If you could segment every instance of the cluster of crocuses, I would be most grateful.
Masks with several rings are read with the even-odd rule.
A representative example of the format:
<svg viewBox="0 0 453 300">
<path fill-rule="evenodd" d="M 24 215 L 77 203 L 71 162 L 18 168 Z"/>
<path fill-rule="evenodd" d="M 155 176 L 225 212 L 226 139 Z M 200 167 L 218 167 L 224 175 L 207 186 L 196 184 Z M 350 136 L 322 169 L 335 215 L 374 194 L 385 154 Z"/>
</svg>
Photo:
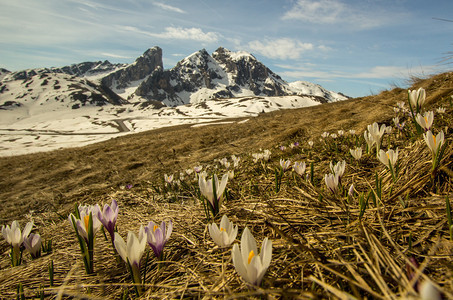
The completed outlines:
<svg viewBox="0 0 453 300">
<path fill-rule="evenodd" d="M 272 256 L 272 241 L 265 237 L 262 243 L 259 255 L 255 239 L 248 228 L 247 226 L 242 233 L 240 247 L 237 243 L 233 245 L 232 252 L 232 256 L 233 264 L 236 270 L 243 279 L 250 284 L 259 286 L 270 264 Z M 220 227 L 215 223 L 209 224 L 208 227 L 209 233 L 211 237 L 218 246 L 222 248 L 228 247 L 235 241 L 238 231 L 238 226 L 233 224 L 226 215 L 223 215 L 220 223 Z"/>
<path fill-rule="evenodd" d="M 262 152 L 258 153 L 254 153 L 252 154 L 253 160 L 256 163 L 262 160 L 263 161 L 269 161 L 270 159 L 271 153 L 272 155 L 271 151 L 266 149 Z"/>
<path fill-rule="evenodd" d="M 7 225 L 2 227 L 1 231 L 3 236 L 7 242 L 11 247 L 10 257 L 12 266 L 17 266 L 21 264 L 22 260 L 22 255 L 24 248 L 28 251 L 33 259 L 40 257 L 41 253 L 42 240 L 39 234 L 31 233 L 34 225 L 33 222 L 28 222 L 22 232 L 18 221 L 13 221 L 11 226 Z"/>
<path fill-rule="evenodd" d="M 81 205 L 76 208 L 75 213 L 69 215 L 69 220 L 75 231 L 79 241 L 87 273 L 94 273 L 93 261 L 95 236 L 102 226 L 107 230 L 110 236 L 113 247 L 119 255 L 126 263 L 133 279 L 136 284 L 141 284 L 140 271 L 140 262 L 147 243 L 150 246 L 158 260 L 163 260 L 163 249 L 172 232 L 173 226 L 171 221 L 167 223 L 163 222 L 159 225 L 151 221 L 146 227 L 141 226 L 138 237 L 132 232 L 128 233 L 126 243 L 116 230 L 116 225 L 119 209 L 117 202 L 113 199 L 111 205 L 104 205 L 102 211 L 98 205 Z"/>
</svg>

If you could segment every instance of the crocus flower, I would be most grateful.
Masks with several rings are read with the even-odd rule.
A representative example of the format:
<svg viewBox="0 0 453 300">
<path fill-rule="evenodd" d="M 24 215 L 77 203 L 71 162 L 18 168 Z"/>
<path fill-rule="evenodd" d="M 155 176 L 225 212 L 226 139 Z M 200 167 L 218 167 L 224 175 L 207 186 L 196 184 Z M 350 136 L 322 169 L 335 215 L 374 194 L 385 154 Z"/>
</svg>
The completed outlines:
<svg viewBox="0 0 453 300">
<path fill-rule="evenodd" d="M 344 130 L 338 130 L 338 134 L 339 136 L 343 136 L 344 134 Z"/>
<path fill-rule="evenodd" d="M 105 204 L 103 209 L 102 212 L 98 206 L 97 211 L 97 217 L 104 227 L 109 233 L 111 237 L 112 242 L 114 241 L 114 237 L 115 225 L 117 220 L 119 209 L 119 208 L 115 199 L 112 199 L 112 203 L 110 206 L 106 204 Z"/>
<path fill-rule="evenodd" d="M 398 149 L 395 151 L 391 149 L 390 149 L 386 152 L 382 150 L 379 151 L 378 158 L 386 167 L 390 169 L 392 167 L 393 169 L 395 165 L 396 165 L 398 157 Z"/>
<path fill-rule="evenodd" d="M 440 131 L 435 137 L 429 129 L 427 132 L 423 134 L 424 139 L 427 145 L 431 151 L 433 155 L 433 156 L 437 155 L 438 151 L 442 146 L 444 142 L 444 135 L 443 131 Z"/>
<path fill-rule="evenodd" d="M 355 158 L 353 159 L 359 160 L 361 159 L 362 153 L 362 148 L 360 147 L 356 147 L 355 149 L 351 149 L 349 150 L 351 155 Z"/>
<path fill-rule="evenodd" d="M 305 172 L 306 166 L 305 162 L 295 162 L 293 166 L 294 171 L 300 176 L 302 176 Z"/>
<path fill-rule="evenodd" d="M 25 247 L 32 257 L 33 259 L 37 258 L 41 256 L 41 247 L 42 243 L 41 236 L 38 234 L 30 233 L 27 238 L 25 236 L 23 243 Z"/>
<path fill-rule="evenodd" d="M 173 226 L 171 220 L 170 220 L 167 227 L 166 223 L 162 221 L 160 226 L 155 223 L 151 221 L 144 229 L 147 237 L 147 242 L 152 249 L 155 254 L 157 258 L 162 259 L 163 249 L 170 236 L 172 232 Z"/>
<path fill-rule="evenodd" d="M 202 171 L 203 167 L 204 166 L 196 166 L 195 168 L 194 166 L 194 170 L 196 173 L 200 173 Z"/>
<path fill-rule="evenodd" d="M 164 174 L 164 179 L 167 184 L 171 185 L 171 184 L 173 181 L 173 174 L 171 175 Z"/>
<path fill-rule="evenodd" d="M 437 113 L 442 114 L 446 112 L 446 108 L 444 107 L 438 107 L 436 110 Z"/>
<path fill-rule="evenodd" d="M 367 144 L 367 147 L 368 153 L 371 152 L 372 149 L 374 144 L 375 144 L 375 141 L 373 137 L 369 132 L 365 130 L 364 133 L 364 138 Z"/>
<path fill-rule="evenodd" d="M 282 169 L 284 172 L 290 168 L 291 166 L 291 162 L 290 160 L 286 160 L 280 159 L 280 165 Z"/>
<path fill-rule="evenodd" d="M 322 138 L 326 139 L 324 138 L 327 138 L 330 134 L 328 132 L 324 132 L 321 134 Z"/>
<path fill-rule="evenodd" d="M 356 134 L 356 130 L 352 129 L 350 129 L 349 132 L 349 134 L 354 135 Z"/>
<path fill-rule="evenodd" d="M 264 238 L 259 256 L 255 239 L 247 227 L 246 226 L 241 238 L 241 247 L 239 248 L 238 244 L 235 244 L 232 249 L 232 254 L 233 264 L 236 270 L 243 279 L 247 282 L 254 285 L 260 285 L 262 279 L 270 264 L 272 256 L 272 241 L 267 238 Z"/>
<path fill-rule="evenodd" d="M 325 174 L 324 179 L 327 187 L 332 193 L 336 193 L 338 189 L 339 179 L 338 175 L 334 174 Z"/>
<path fill-rule="evenodd" d="M 432 126 L 434 118 L 434 113 L 431 111 L 424 113 L 424 116 L 420 115 L 422 114 L 417 114 L 416 118 L 415 119 L 418 124 L 423 128 L 426 130 L 424 131 L 430 130 Z"/>
<path fill-rule="evenodd" d="M 230 180 L 234 178 L 234 173 L 235 175 L 234 170 L 230 170 L 227 172 L 228 176 L 228 177 Z"/>
<path fill-rule="evenodd" d="M 422 88 L 417 89 L 419 90 L 408 90 L 408 94 L 409 102 L 413 108 L 415 108 L 417 112 L 419 111 L 424 104 L 426 99 L 426 93 L 424 89 Z"/>
<path fill-rule="evenodd" d="M 379 123 L 374 122 L 373 124 L 367 126 L 368 131 L 377 147 L 377 153 L 378 153 L 380 149 L 381 141 L 382 137 L 385 132 L 386 126 L 385 124 L 381 124 L 380 128 L 378 124 Z"/>
<path fill-rule="evenodd" d="M 338 176 L 339 180 L 340 180 L 344 173 L 345 169 L 346 162 L 344 160 L 342 161 L 336 163 L 338 164 L 333 165 L 331 161 L 330 164 L 330 168 L 333 174 L 337 176 Z"/>
<path fill-rule="evenodd" d="M 25 238 L 29 235 L 31 231 L 33 226 L 33 222 L 28 222 L 25 227 L 23 231 L 24 232 L 21 232 L 20 227 L 18 221 L 13 221 L 10 228 L 10 225 L 2 226 L 2 233 L 4 237 L 8 244 L 15 248 L 19 248 L 22 244 Z"/>
<path fill-rule="evenodd" d="M 233 162 L 233 167 L 236 168 L 237 168 L 239 164 L 240 158 L 239 158 L 234 155 L 232 155 L 231 158 Z"/>
<path fill-rule="evenodd" d="M 71 213 L 68 218 L 71 224 L 73 224 L 73 219 L 74 217 L 76 228 L 78 229 L 78 233 L 88 242 L 88 234 L 89 218 L 90 214 L 92 215 L 93 227 L 93 238 L 99 230 L 101 228 L 102 224 L 98 218 L 98 214 L 99 206 L 84 205 L 86 206 L 79 205 L 78 209 L 80 215 L 80 219 L 78 219 Z"/>
<path fill-rule="evenodd" d="M 308 140 L 308 144 L 310 148 L 313 146 L 314 142 L 310 140 L 309 142 Z"/>
<path fill-rule="evenodd" d="M 212 179 L 206 180 L 205 176 L 199 176 L 199 182 L 200 192 L 207 198 L 215 214 L 217 214 L 221 203 L 226 185 L 228 181 L 228 174 L 224 174 L 220 183 L 216 174 L 214 174 Z M 213 179 L 215 183 L 215 196 L 214 194 Z"/>
<path fill-rule="evenodd" d="M 116 231 L 115 233 L 114 244 L 117 251 L 120 256 L 130 267 L 131 275 L 134 283 L 141 284 L 140 265 L 140 261 L 142 257 L 145 250 L 147 240 L 145 234 L 143 226 L 141 226 L 139 232 L 138 238 L 133 232 L 128 232 L 127 239 L 127 245 L 123 239 Z M 139 293 L 141 293 L 141 288 L 137 287 Z"/>
<path fill-rule="evenodd" d="M 228 217 L 224 214 L 220 223 L 220 228 L 214 223 L 208 225 L 209 234 L 216 244 L 221 248 L 230 246 L 231 244 L 236 238 L 238 231 L 238 225 L 233 226 L 233 223 L 229 221 Z"/>
<path fill-rule="evenodd" d="M 7 242 L 7 243 L 11 245 L 11 261 L 13 266 L 17 266 L 21 264 L 22 253 L 20 249 L 23 243 L 25 238 L 29 235 L 31 231 L 33 226 L 33 222 L 28 222 L 25 227 L 23 231 L 21 232 L 19 224 L 17 221 L 13 221 L 11 225 L 2 226 L 2 234 Z"/>
</svg>

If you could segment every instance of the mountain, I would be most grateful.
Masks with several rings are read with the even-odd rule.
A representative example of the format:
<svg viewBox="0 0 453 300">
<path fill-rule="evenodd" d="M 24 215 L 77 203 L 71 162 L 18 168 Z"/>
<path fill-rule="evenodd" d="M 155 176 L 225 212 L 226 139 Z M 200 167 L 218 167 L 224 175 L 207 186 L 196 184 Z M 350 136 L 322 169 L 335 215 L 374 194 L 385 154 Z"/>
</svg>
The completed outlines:
<svg viewBox="0 0 453 300">
<path fill-rule="evenodd" d="M 113 64 L 107 61 L 87 62 L 64 67 L 31 69 L 14 72 L 0 69 L 0 146 L 0 155 L 35 152 L 93 143 L 124 134 L 183 124 L 205 123 L 222 121 L 227 118 L 250 117 L 278 110 L 300 108 L 347 99 L 344 95 L 326 90 L 319 85 L 302 81 L 288 83 L 247 52 L 233 52 L 220 47 L 211 55 L 204 49 L 196 52 L 180 61 L 171 69 L 163 69 L 162 48 L 154 47 L 147 50 L 131 64 Z"/>
<path fill-rule="evenodd" d="M 305 84 L 306 88 L 301 88 L 302 84 L 289 84 L 259 61 L 252 54 L 245 52 L 233 52 L 221 47 L 211 55 L 204 49 L 194 53 L 180 61 L 172 69 L 166 70 L 158 66 L 147 79 L 142 81 L 135 90 L 134 95 L 149 100 L 161 101 L 168 106 L 176 106 L 191 103 L 199 103 L 209 99 L 251 96 L 267 96 L 302 95 L 313 96 L 310 91 L 315 89 L 321 103 L 342 100 L 348 98 L 337 93 L 330 92 L 317 85 L 312 86 L 308 83 Z"/>
<path fill-rule="evenodd" d="M 104 76 L 109 73 L 124 67 L 128 64 L 113 64 L 106 60 L 105 61 L 89 62 L 84 62 L 77 64 L 73 64 L 69 66 L 59 67 L 45 68 L 29 69 L 13 72 L 8 72 L 6 76 L 5 75 L 3 79 L 7 81 L 18 80 L 26 80 L 36 75 L 54 73 L 73 75 L 79 77 L 89 77 L 93 78 L 97 76 Z"/>
</svg>

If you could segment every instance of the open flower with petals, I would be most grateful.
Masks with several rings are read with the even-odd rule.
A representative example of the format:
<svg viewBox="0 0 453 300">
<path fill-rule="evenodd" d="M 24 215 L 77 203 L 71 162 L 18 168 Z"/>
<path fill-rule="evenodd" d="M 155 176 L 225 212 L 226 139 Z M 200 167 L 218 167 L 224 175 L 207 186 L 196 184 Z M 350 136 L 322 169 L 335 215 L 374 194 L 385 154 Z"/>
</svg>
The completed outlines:
<svg viewBox="0 0 453 300">
<path fill-rule="evenodd" d="M 22 244 L 25 238 L 29 235 L 31 231 L 33 226 L 33 222 L 28 222 L 25 227 L 23 231 L 20 230 L 20 227 L 18 221 L 13 221 L 10 228 L 10 225 L 2 226 L 2 233 L 4 237 L 8 244 L 9 244 L 13 247 L 20 247 Z"/>
<path fill-rule="evenodd" d="M 362 156 L 362 148 L 360 147 L 356 147 L 355 149 L 351 149 L 349 150 L 351 155 L 355 158 L 353 159 L 360 160 Z"/>
<path fill-rule="evenodd" d="M 378 159 L 388 168 L 394 167 L 396 165 L 398 157 L 398 149 L 395 150 L 397 151 L 390 149 L 386 152 L 380 149 L 378 156 Z"/>
<path fill-rule="evenodd" d="M 236 238 L 238 231 L 238 225 L 233 226 L 233 224 L 226 215 L 223 215 L 220 224 L 220 229 L 216 223 L 209 224 L 208 227 L 209 233 L 211 237 L 214 241 L 219 247 L 228 247 L 233 243 Z"/>
<path fill-rule="evenodd" d="M 74 217 L 76 227 L 78 230 L 78 232 L 87 242 L 89 238 L 88 236 L 89 218 L 90 214 L 92 215 L 93 229 L 93 238 L 99 230 L 101 228 L 102 224 L 98 218 L 98 214 L 99 206 L 94 206 L 88 205 L 82 206 L 81 204 L 78 208 L 80 216 L 80 219 L 77 218 L 71 213 L 68 218 L 71 224 L 73 224 L 73 219 Z"/>
<path fill-rule="evenodd" d="M 227 173 L 222 176 L 222 180 L 220 182 L 216 174 L 214 174 L 212 179 L 206 180 L 206 176 L 199 176 L 199 185 L 201 194 L 206 197 L 212 210 L 214 215 L 218 213 L 226 186 L 229 177 Z M 215 184 L 212 184 L 214 180 Z"/>
<path fill-rule="evenodd" d="M 324 179 L 327 187 L 332 193 L 336 193 L 338 189 L 339 179 L 338 175 L 334 174 L 325 174 Z"/>
<path fill-rule="evenodd" d="M 41 256 L 41 247 L 42 243 L 41 236 L 38 234 L 30 233 L 27 238 L 25 236 L 23 243 L 25 247 L 32 257 L 33 259 L 37 258 Z"/>
<path fill-rule="evenodd" d="M 173 229 L 173 226 L 171 220 L 168 223 L 168 227 L 164 221 L 161 222 L 160 226 L 155 223 L 151 221 L 144 229 L 147 237 L 147 242 L 152 249 L 155 254 L 157 258 L 162 259 L 163 249 L 171 234 Z"/>
<path fill-rule="evenodd" d="M 286 160 L 280 159 L 280 165 L 283 171 L 284 172 L 288 170 L 291 166 L 291 162 L 290 160 Z"/>
<path fill-rule="evenodd" d="M 164 174 L 164 180 L 167 184 L 171 185 L 173 181 L 174 176 L 172 175 L 174 174 L 170 175 Z"/>
<path fill-rule="evenodd" d="M 415 119 L 418 124 L 423 128 L 426 130 L 424 131 L 430 130 L 432 126 L 434 118 L 434 114 L 433 111 L 428 111 L 422 116 L 421 114 L 417 114 L 416 118 Z"/>
<path fill-rule="evenodd" d="M 337 175 L 340 180 L 343 175 L 345 170 L 345 168 L 346 163 L 343 159 L 343 161 L 337 162 L 334 166 L 332 162 L 330 162 L 330 170 L 331 170 L 333 174 Z"/>
<path fill-rule="evenodd" d="M 255 239 L 247 227 L 246 226 L 241 238 L 241 247 L 239 248 L 238 244 L 235 244 L 232 249 L 232 254 L 233 264 L 236 270 L 243 279 L 247 282 L 254 285 L 260 285 L 262 279 L 270 264 L 272 256 L 272 241 L 267 238 L 264 238 L 259 256 Z"/>
<path fill-rule="evenodd" d="M 305 172 L 306 167 L 306 163 L 304 162 L 295 162 L 293 166 L 294 171 L 300 176 L 304 176 L 303 175 Z"/>
<path fill-rule="evenodd" d="M 439 150 L 442 146 L 444 142 L 444 135 L 443 131 L 440 131 L 435 137 L 429 129 L 423 136 L 426 143 L 429 148 L 434 156 L 438 153 Z"/>
<path fill-rule="evenodd" d="M 446 112 L 446 108 L 444 107 L 438 107 L 436 110 L 437 113 L 442 114 Z"/>
<path fill-rule="evenodd" d="M 104 227 L 109 233 L 111 237 L 112 243 L 114 239 L 114 235 L 115 227 L 118 215 L 119 209 L 116 199 L 112 199 L 112 203 L 110 206 L 106 204 L 104 206 L 102 212 L 98 206 L 97 211 L 97 217 Z"/>
<path fill-rule="evenodd" d="M 11 245 L 11 261 L 13 266 L 17 266 L 21 264 L 22 252 L 20 249 L 23 243 L 25 238 L 27 238 L 31 231 L 33 226 L 33 222 L 28 222 L 22 232 L 20 229 L 19 223 L 17 221 L 13 221 L 11 225 L 2 226 L 2 234 L 7 242 L 7 243 Z"/>
<path fill-rule="evenodd" d="M 236 168 L 240 165 L 239 164 L 240 158 L 235 156 L 236 155 L 231 155 L 231 158 L 233 162 L 233 167 Z"/>
</svg>

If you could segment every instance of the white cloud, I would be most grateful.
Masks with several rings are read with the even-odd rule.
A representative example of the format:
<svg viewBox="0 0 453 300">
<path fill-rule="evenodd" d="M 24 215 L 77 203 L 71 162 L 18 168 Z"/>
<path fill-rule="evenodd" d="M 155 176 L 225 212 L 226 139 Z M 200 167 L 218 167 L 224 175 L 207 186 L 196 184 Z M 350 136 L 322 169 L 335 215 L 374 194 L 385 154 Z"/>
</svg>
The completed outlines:
<svg viewBox="0 0 453 300">
<path fill-rule="evenodd" d="M 154 5 L 160 7 L 160 8 L 165 10 L 179 13 L 183 14 L 187 13 L 185 11 L 177 7 L 171 6 L 163 3 L 157 2 L 153 2 Z"/>
<path fill-rule="evenodd" d="M 263 41 L 254 40 L 248 43 L 248 48 L 253 52 L 259 53 L 264 56 L 269 58 L 286 59 L 296 59 L 300 57 L 301 53 L 310 50 L 314 48 L 313 44 L 309 43 L 304 43 L 294 39 L 286 38 L 282 38 L 278 39 L 272 40 L 267 39 Z"/>
<path fill-rule="evenodd" d="M 312 23 L 334 23 L 338 22 L 342 14 L 346 9 L 344 4 L 336 0 L 322 0 L 318 1 L 308 0 L 298 0 L 292 9 L 285 13 L 282 19 L 294 19 L 311 22 Z"/>
<path fill-rule="evenodd" d="M 207 43 L 214 43 L 218 41 L 220 37 L 220 34 L 213 32 L 203 32 L 203 30 L 199 28 L 191 27 L 193 28 L 171 27 L 166 27 L 164 31 L 159 33 L 152 32 L 140 29 L 136 27 L 130 26 L 121 26 L 116 28 L 120 30 L 128 31 L 145 35 L 158 38 L 165 39 L 189 40 Z"/>
<path fill-rule="evenodd" d="M 437 69 L 436 66 L 427 65 L 414 69 L 409 68 L 406 66 L 375 66 L 363 71 L 364 72 L 341 71 L 335 70 L 330 66 L 331 70 L 327 71 L 323 71 L 321 67 L 310 64 L 307 64 L 302 66 L 278 65 L 278 66 L 288 70 L 278 73 L 284 77 L 293 78 L 315 78 L 327 80 L 338 78 L 349 79 L 389 79 L 387 80 L 396 79 L 403 79 L 408 78 L 413 74 L 421 74 L 434 72 Z"/>
<path fill-rule="evenodd" d="M 125 56 L 112 53 L 111 53 L 104 52 L 100 54 L 103 56 L 105 56 L 115 58 L 126 59 L 130 59 L 133 57 L 127 56 Z"/>
<path fill-rule="evenodd" d="M 357 2 L 353 4 L 350 2 L 339 0 L 297 0 L 292 8 L 282 16 L 282 20 L 296 20 L 309 23 L 347 26 L 352 29 L 359 30 L 374 28 L 397 23 L 407 17 L 408 13 L 404 11 L 390 10 L 381 5 L 373 5 L 372 2 Z"/>
</svg>

